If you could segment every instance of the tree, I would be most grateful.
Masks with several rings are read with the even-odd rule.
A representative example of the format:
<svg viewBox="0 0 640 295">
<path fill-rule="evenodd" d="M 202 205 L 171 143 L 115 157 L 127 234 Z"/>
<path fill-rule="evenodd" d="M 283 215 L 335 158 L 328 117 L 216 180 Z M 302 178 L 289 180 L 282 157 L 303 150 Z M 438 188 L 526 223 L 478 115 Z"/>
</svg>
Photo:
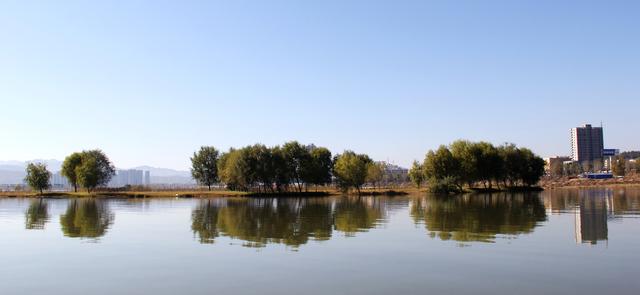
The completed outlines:
<svg viewBox="0 0 640 295">
<path fill-rule="evenodd" d="M 74 192 L 77 192 L 78 182 L 76 173 L 76 169 L 81 163 L 81 157 L 82 157 L 81 153 L 73 153 L 65 158 L 64 162 L 63 162 L 61 170 L 61 174 L 67 178 L 69 182 L 74 188 Z"/>
<path fill-rule="evenodd" d="M 198 152 L 194 152 L 194 156 L 190 158 L 192 163 L 191 174 L 192 176 L 199 184 L 207 186 L 209 191 L 211 190 L 211 186 L 217 182 L 218 182 L 218 171 L 219 151 L 213 147 L 209 146 L 202 146 Z"/>
<path fill-rule="evenodd" d="M 368 166 L 372 161 L 367 155 L 361 154 L 357 154 L 352 151 L 346 151 L 342 154 L 337 156 L 334 162 L 334 175 L 336 176 L 339 186 L 346 190 L 351 187 L 356 189 L 359 195 L 361 187 L 365 182 L 367 174 Z"/>
<path fill-rule="evenodd" d="M 462 191 L 462 182 L 464 179 L 462 166 L 458 158 L 456 158 L 446 146 L 442 145 L 435 151 L 430 151 L 428 152 L 424 162 L 423 167 L 425 174 L 433 185 L 446 180 L 447 188 L 452 187 L 448 184 L 454 184 L 458 191 Z"/>
<path fill-rule="evenodd" d="M 385 169 L 386 168 L 384 163 L 378 162 L 380 163 L 372 162 L 368 164 L 367 171 L 366 182 L 371 183 L 375 189 L 377 184 L 378 184 L 383 180 Z"/>
<path fill-rule="evenodd" d="M 293 182 L 294 186 L 298 187 L 299 192 L 302 192 L 302 184 L 303 180 L 302 177 L 304 173 L 304 167 L 310 159 L 310 154 L 307 148 L 295 141 L 285 143 L 282 149 L 283 154 L 288 167 L 290 177 Z"/>
<path fill-rule="evenodd" d="M 423 167 L 419 162 L 414 160 L 411 168 L 408 173 L 410 179 L 412 183 L 416 185 L 417 188 L 420 188 L 421 184 L 424 182 L 425 178 Z"/>
<path fill-rule="evenodd" d="M 81 152 L 81 164 L 75 168 L 75 172 L 77 179 L 79 185 L 87 189 L 89 193 L 97 187 L 106 185 L 115 173 L 115 168 L 104 153 L 100 150 L 90 150 Z"/>
<path fill-rule="evenodd" d="M 46 164 L 42 163 L 29 163 L 26 168 L 26 174 L 25 181 L 31 189 L 39 191 L 41 195 L 45 189 L 50 188 L 50 183 L 51 173 L 47 169 Z"/>
<path fill-rule="evenodd" d="M 636 173 L 640 173 L 640 158 L 637 158 L 635 161 Z"/>
<path fill-rule="evenodd" d="M 310 156 L 309 161 L 304 162 L 303 171 L 303 181 L 308 184 L 319 185 L 324 185 L 331 182 L 331 173 L 333 166 L 332 154 L 327 148 L 321 147 L 312 147 L 310 151 Z"/>
<path fill-rule="evenodd" d="M 619 176 L 624 176 L 625 174 L 626 165 L 626 161 L 624 157 L 619 155 L 612 160 L 612 171 L 614 175 Z"/>
</svg>

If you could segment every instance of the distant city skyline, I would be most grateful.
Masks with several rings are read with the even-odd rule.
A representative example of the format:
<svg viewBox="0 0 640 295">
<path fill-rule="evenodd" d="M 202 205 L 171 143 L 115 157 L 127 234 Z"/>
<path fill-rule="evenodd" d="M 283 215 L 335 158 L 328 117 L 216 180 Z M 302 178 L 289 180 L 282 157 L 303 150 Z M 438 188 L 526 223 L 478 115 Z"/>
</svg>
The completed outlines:
<svg viewBox="0 0 640 295">
<path fill-rule="evenodd" d="M 4 45 L 0 51 L 0 124 L 3 128 L 0 160 L 62 159 L 74 151 L 101 148 L 117 167 L 130 168 L 144 165 L 188 171 L 190 155 L 205 144 L 222 150 L 258 143 L 277 145 L 291 140 L 328 147 L 334 154 L 349 149 L 406 167 L 414 160 L 422 160 L 427 151 L 458 139 L 483 140 L 498 144 L 509 142 L 529 148 L 541 156 L 571 155 L 570 129 L 585 124 L 604 125 L 604 147 L 625 150 L 640 150 L 638 114 L 640 110 L 640 17 L 640 2 L 554 1 L 464 1 L 455 3 L 422 1 L 327 1 L 312 3 L 289 1 L 218 2 L 214 1 L 90 3 L 42 2 L 5 2 L 0 10 L 0 34 Z"/>
</svg>

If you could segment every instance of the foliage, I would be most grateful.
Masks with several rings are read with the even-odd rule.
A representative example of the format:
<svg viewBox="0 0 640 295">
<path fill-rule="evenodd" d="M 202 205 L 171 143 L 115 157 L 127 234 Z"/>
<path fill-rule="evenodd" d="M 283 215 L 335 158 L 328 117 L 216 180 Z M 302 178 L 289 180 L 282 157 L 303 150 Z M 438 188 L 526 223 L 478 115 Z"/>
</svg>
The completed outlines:
<svg viewBox="0 0 640 295">
<path fill-rule="evenodd" d="M 331 171 L 333 164 L 331 153 L 328 149 L 311 145 L 306 147 L 297 142 L 290 142 L 282 146 L 268 147 L 261 144 L 257 144 L 239 149 L 232 149 L 221 155 L 218 161 L 218 172 L 220 179 L 229 189 L 247 191 L 256 189 L 262 192 L 279 192 L 286 191 L 291 187 L 300 192 L 310 184 L 323 185 L 331 182 Z"/>
<path fill-rule="evenodd" d="M 386 166 L 386 164 L 382 162 L 371 162 L 370 164 L 369 162 L 367 169 L 366 182 L 372 184 L 374 188 L 382 181 L 385 174 Z"/>
<path fill-rule="evenodd" d="M 626 160 L 623 156 L 619 155 L 613 159 L 612 164 L 612 171 L 615 176 L 624 176 L 625 174 L 626 164 Z"/>
<path fill-rule="evenodd" d="M 74 188 L 74 192 L 77 192 L 78 184 L 78 180 L 76 173 L 76 168 L 81 164 L 81 160 L 82 154 L 80 153 L 73 153 L 66 157 L 62 165 L 61 170 L 61 174 L 67 178 L 69 182 Z"/>
<path fill-rule="evenodd" d="M 310 154 L 310 159 L 306 164 L 303 170 L 303 181 L 308 184 L 319 185 L 323 185 L 327 184 L 331 182 L 331 173 L 333 166 L 332 154 L 327 148 L 311 146 L 309 154 Z"/>
<path fill-rule="evenodd" d="M 302 191 L 303 177 L 305 170 L 305 165 L 308 165 L 310 161 L 310 154 L 308 150 L 303 146 L 296 141 L 294 141 L 285 143 L 282 149 L 284 156 L 293 185 L 297 187 L 300 192 Z"/>
<path fill-rule="evenodd" d="M 350 188 L 355 188 L 360 195 L 361 186 L 365 183 L 369 165 L 372 161 L 367 155 L 361 154 L 357 154 L 352 151 L 345 151 L 343 154 L 336 156 L 334 163 L 334 176 L 336 177 L 338 184 L 342 189 L 347 190 Z"/>
<path fill-rule="evenodd" d="M 75 172 L 79 185 L 86 188 L 89 193 L 97 187 L 106 185 L 115 173 L 115 168 L 104 153 L 100 150 L 90 150 L 81 152 L 81 164 L 77 166 Z"/>
<path fill-rule="evenodd" d="M 219 154 L 218 150 L 213 147 L 209 146 L 202 146 L 199 151 L 194 153 L 193 157 L 191 159 L 192 164 L 191 173 L 192 176 L 199 184 L 207 186 L 209 191 L 211 190 L 211 186 L 217 182 L 218 182 L 218 166 Z"/>
<path fill-rule="evenodd" d="M 410 171 L 410 176 L 414 183 L 420 183 L 424 179 L 428 179 L 431 191 L 446 193 L 462 191 L 465 184 L 471 188 L 479 184 L 486 188 L 491 189 L 493 185 L 518 186 L 531 186 L 536 184 L 544 173 L 544 160 L 534 154 L 531 150 L 524 148 L 519 148 L 512 144 L 506 144 L 498 147 L 486 142 L 474 142 L 459 140 L 448 146 L 440 146 L 437 150 L 428 152 L 422 165 L 415 163 Z"/>
<path fill-rule="evenodd" d="M 50 183 L 51 173 L 47 169 L 46 164 L 40 163 L 29 163 L 26 168 L 26 174 L 25 181 L 31 189 L 39 191 L 41 195 L 45 189 L 50 188 Z"/>
<path fill-rule="evenodd" d="M 421 184 L 425 181 L 425 176 L 422 165 L 417 161 L 414 161 L 408 173 L 410 179 L 413 184 L 418 188 L 420 188 Z"/>
</svg>

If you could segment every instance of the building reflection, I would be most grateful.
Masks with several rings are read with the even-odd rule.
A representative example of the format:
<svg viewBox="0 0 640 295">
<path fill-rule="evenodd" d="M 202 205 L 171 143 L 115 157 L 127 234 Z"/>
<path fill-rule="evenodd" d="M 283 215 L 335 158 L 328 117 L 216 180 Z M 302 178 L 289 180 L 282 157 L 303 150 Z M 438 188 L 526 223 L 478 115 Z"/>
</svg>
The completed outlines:
<svg viewBox="0 0 640 295">
<path fill-rule="evenodd" d="M 532 232 L 534 228 L 546 219 L 546 213 L 542 202 L 537 194 L 520 194 L 498 193 L 498 194 L 451 196 L 428 196 L 412 199 L 410 214 L 416 224 L 424 224 L 431 237 L 443 240 L 452 240 L 460 242 L 493 242 L 499 236 L 509 236 L 513 237 L 518 235 Z"/>
<path fill-rule="evenodd" d="M 387 211 L 384 198 L 365 197 L 361 198 L 237 198 L 201 200 L 192 212 L 192 223 L 191 228 L 199 241 L 206 244 L 215 242 L 216 238 L 224 236 L 242 240 L 247 247 L 262 247 L 272 243 L 284 244 L 288 246 L 297 247 L 306 243 L 310 240 L 322 241 L 330 239 L 337 231 L 349 237 L 355 236 L 358 232 L 365 232 L 386 220 Z"/>
<path fill-rule="evenodd" d="M 595 245 L 601 242 L 608 243 L 608 222 L 626 215 L 637 214 L 640 206 L 640 196 L 628 193 L 626 189 L 612 189 L 605 188 L 601 189 L 585 189 L 557 190 L 546 192 L 544 199 L 545 205 L 548 211 L 552 213 L 574 213 L 574 235 L 576 243 L 580 244 L 585 243 Z"/>
<path fill-rule="evenodd" d="M 30 201 L 30 204 L 25 213 L 25 228 L 29 230 L 33 230 L 35 229 L 40 230 L 44 229 L 46 223 L 50 219 L 48 208 L 48 203 L 40 197 L 39 199 Z"/>
<path fill-rule="evenodd" d="M 74 199 L 70 200 L 65 213 L 60 216 L 60 222 L 62 230 L 65 236 L 75 238 L 85 238 L 96 239 L 105 235 L 107 230 L 114 220 L 114 215 L 110 210 L 107 201 L 91 199 Z"/>
</svg>

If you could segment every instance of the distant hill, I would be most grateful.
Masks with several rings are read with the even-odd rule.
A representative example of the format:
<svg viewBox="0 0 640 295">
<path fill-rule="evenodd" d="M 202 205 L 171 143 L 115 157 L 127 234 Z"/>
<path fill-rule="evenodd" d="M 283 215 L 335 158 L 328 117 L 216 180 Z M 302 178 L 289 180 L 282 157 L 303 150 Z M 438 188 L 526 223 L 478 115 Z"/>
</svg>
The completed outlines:
<svg viewBox="0 0 640 295">
<path fill-rule="evenodd" d="M 196 182 L 192 179 L 190 171 L 177 170 L 165 168 L 160 168 L 148 166 L 139 166 L 131 169 L 145 170 L 143 171 L 150 171 L 151 180 L 150 178 L 151 184 L 193 184 Z"/>
<path fill-rule="evenodd" d="M 54 159 L 47 160 L 15 161 L 0 161 L 0 184 L 20 184 L 26 175 L 25 170 L 27 163 L 34 162 L 39 162 L 46 163 L 49 170 L 53 173 L 60 171 L 62 162 Z M 193 184 L 196 182 L 192 179 L 189 171 L 176 170 L 172 169 L 147 166 L 140 166 L 132 168 L 146 171 L 150 171 L 151 181 L 152 184 Z"/>
<path fill-rule="evenodd" d="M 0 161 L 0 184 L 18 184 L 22 183 L 25 176 L 26 176 L 25 169 L 28 163 L 34 162 L 45 163 L 50 171 L 54 173 L 60 171 L 62 162 L 54 159 L 42 160 L 44 159 L 35 159 L 37 160 L 25 161 Z"/>
</svg>

